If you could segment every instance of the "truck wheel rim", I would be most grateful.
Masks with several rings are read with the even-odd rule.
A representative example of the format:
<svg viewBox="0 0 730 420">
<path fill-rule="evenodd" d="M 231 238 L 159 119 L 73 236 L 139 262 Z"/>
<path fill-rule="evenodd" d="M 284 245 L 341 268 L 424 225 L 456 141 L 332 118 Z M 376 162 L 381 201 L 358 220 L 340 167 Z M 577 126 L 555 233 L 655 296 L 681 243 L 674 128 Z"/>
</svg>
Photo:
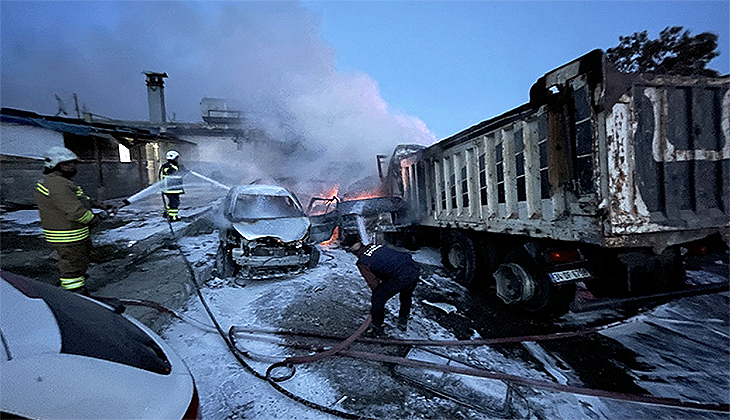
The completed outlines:
<svg viewBox="0 0 730 420">
<path fill-rule="evenodd" d="M 448 255 L 448 260 L 451 266 L 457 269 L 462 269 L 464 266 L 465 256 L 463 250 L 458 246 L 454 246 L 450 248 Z"/>
</svg>

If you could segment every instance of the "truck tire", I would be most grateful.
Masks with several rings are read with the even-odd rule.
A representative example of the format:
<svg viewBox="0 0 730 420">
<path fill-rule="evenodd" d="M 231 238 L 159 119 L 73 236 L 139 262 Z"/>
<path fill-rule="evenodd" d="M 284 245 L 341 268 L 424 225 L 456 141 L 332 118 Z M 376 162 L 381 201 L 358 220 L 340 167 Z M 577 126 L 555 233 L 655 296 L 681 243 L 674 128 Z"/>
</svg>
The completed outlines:
<svg viewBox="0 0 730 420">
<path fill-rule="evenodd" d="M 540 315 L 561 316 L 569 311 L 569 304 L 575 299 L 576 286 L 574 283 L 564 284 L 557 286 L 553 284 L 545 271 L 539 267 L 532 257 L 525 251 L 521 249 L 512 252 L 506 256 L 506 263 L 516 264 L 522 268 L 529 278 L 532 283 L 532 297 L 517 304 L 521 311 L 533 315 Z"/>
<path fill-rule="evenodd" d="M 452 231 L 446 233 L 441 246 L 442 263 L 452 277 L 459 283 L 466 287 L 471 286 L 476 274 L 477 258 L 475 245 L 471 239 L 466 235 L 458 231 Z"/>
<path fill-rule="evenodd" d="M 319 249 L 315 246 L 312 246 L 312 247 L 309 260 L 307 266 L 310 270 L 316 267 L 320 259 L 320 253 Z"/>
<path fill-rule="evenodd" d="M 236 270 L 236 266 L 229 251 L 224 246 L 221 242 L 217 251 L 215 261 L 215 267 L 218 274 L 221 278 L 227 278 L 231 277 L 235 274 Z"/>
</svg>

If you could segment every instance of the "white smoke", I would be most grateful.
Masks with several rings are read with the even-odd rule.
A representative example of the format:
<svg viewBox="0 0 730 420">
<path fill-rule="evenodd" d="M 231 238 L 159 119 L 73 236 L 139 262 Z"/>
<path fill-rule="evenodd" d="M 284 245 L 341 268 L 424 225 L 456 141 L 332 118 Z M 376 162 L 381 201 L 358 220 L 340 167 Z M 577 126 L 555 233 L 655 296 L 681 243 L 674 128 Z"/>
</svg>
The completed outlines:
<svg viewBox="0 0 730 420">
<path fill-rule="evenodd" d="M 53 95 L 57 93 L 66 101 L 66 110 L 73 109 L 71 96 L 76 92 L 81 105 L 93 113 L 118 119 L 147 120 L 148 110 L 143 71 L 167 72 L 165 90 L 167 115 L 183 122 L 201 122 L 200 101 L 203 97 L 229 98 L 240 105 L 248 123 L 264 130 L 271 139 L 299 144 L 321 163 L 331 161 L 359 161 L 351 167 L 368 167 L 366 173 L 375 173 L 375 155 L 389 153 L 400 143 L 431 144 L 436 138 L 419 118 L 392 112 L 381 96 L 376 81 L 364 73 L 345 73 L 336 70 L 336 53 L 320 38 L 318 16 L 291 2 L 3 2 L 1 15 L 2 105 L 53 115 L 58 107 Z M 271 158 L 274 164 L 292 166 L 292 170 L 306 170 L 308 164 L 299 154 L 297 162 L 285 162 Z"/>
</svg>

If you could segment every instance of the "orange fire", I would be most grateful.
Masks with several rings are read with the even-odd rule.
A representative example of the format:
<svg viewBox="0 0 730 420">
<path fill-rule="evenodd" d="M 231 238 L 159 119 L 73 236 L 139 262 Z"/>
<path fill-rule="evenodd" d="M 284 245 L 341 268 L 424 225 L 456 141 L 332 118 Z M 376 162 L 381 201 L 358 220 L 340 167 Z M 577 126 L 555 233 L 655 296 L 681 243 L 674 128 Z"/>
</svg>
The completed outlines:
<svg viewBox="0 0 730 420">
<path fill-rule="evenodd" d="M 373 198 L 382 197 L 384 196 L 383 192 L 381 187 L 377 187 L 372 189 L 358 192 L 354 194 L 345 194 L 342 200 L 345 201 L 357 200 Z"/>
<path fill-rule="evenodd" d="M 318 196 L 325 198 L 329 198 L 338 196 L 340 185 L 338 184 L 333 185 L 329 190 Z"/>
<path fill-rule="evenodd" d="M 332 187 L 324 193 L 316 196 L 323 198 L 332 199 L 337 198 L 342 201 L 350 201 L 367 199 L 381 197 L 385 196 L 382 187 L 377 187 L 355 193 L 347 193 L 342 197 L 338 196 L 339 190 L 339 184 Z M 326 241 L 320 243 L 320 245 L 327 248 L 339 246 L 340 228 L 336 227 L 333 232 L 332 236 Z"/>
<path fill-rule="evenodd" d="M 320 243 L 321 246 L 326 248 L 330 248 L 335 247 L 339 245 L 339 227 L 335 227 L 335 228 L 331 237 L 326 241 Z"/>
</svg>

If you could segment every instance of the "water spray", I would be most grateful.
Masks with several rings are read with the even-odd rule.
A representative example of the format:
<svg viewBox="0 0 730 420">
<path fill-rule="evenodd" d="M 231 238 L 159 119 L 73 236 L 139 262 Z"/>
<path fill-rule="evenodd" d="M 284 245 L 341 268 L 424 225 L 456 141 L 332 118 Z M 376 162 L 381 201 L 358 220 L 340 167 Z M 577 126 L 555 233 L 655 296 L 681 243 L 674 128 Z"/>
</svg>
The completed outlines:
<svg viewBox="0 0 730 420">
<path fill-rule="evenodd" d="M 123 204 L 122 207 L 130 205 L 136 202 L 149 196 L 154 193 L 161 191 L 161 187 L 162 181 L 159 181 L 123 200 Z M 186 172 L 201 179 L 223 189 L 229 190 L 231 187 L 204 176 L 194 171 L 188 171 Z"/>
<path fill-rule="evenodd" d="M 366 225 L 365 220 L 363 216 L 358 214 L 355 218 L 357 222 L 358 231 L 360 238 L 360 242 L 364 245 L 369 245 L 371 242 L 366 230 Z"/>
<path fill-rule="evenodd" d="M 204 176 L 194 171 L 189 171 L 188 173 L 206 181 L 213 184 L 214 185 L 227 190 L 230 190 L 231 188 L 230 186 L 223 184 L 212 179 Z"/>
<path fill-rule="evenodd" d="M 126 206 L 145 198 L 153 193 L 157 192 L 160 188 L 161 181 L 159 181 L 149 186 L 127 198 L 123 200 L 123 204 L 122 207 Z"/>
</svg>

